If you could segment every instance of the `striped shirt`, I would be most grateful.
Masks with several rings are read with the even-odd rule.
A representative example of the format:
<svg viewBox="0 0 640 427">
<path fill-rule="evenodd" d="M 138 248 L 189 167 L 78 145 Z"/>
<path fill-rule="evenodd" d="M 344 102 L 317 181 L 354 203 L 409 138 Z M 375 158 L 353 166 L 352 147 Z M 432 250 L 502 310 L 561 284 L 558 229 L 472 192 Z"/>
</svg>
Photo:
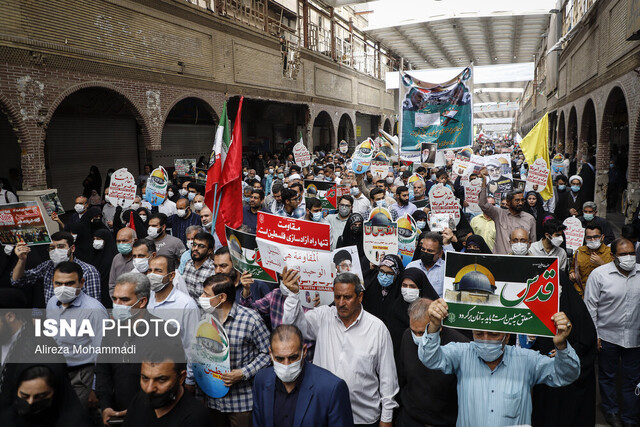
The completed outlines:
<svg viewBox="0 0 640 427">
<path fill-rule="evenodd" d="M 459 400 L 457 426 L 492 427 L 518 425 L 530 425 L 532 409 L 531 389 L 533 385 L 542 383 L 554 387 L 566 386 L 579 378 L 580 371 L 580 362 L 575 351 L 568 342 L 565 350 L 557 350 L 555 358 L 544 356 L 536 351 L 506 345 L 503 358 L 493 371 L 487 365 L 478 355 L 471 343 L 451 343 L 440 347 L 440 333 L 431 334 L 424 333 L 420 341 L 418 351 L 419 360 L 428 368 L 440 370 L 446 374 L 455 374 L 458 380 L 457 389 Z"/>
</svg>

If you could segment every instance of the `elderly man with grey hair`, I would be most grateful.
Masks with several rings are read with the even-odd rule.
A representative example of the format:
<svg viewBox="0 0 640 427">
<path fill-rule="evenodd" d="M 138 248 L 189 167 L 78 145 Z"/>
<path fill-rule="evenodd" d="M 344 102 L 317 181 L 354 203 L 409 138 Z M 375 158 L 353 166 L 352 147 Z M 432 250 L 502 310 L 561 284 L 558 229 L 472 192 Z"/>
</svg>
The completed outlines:
<svg viewBox="0 0 640 427">
<path fill-rule="evenodd" d="M 348 385 L 354 424 L 383 427 L 391 427 L 394 409 L 399 406 L 394 399 L 399 390 L 391 337 L 389 332 L 383 322 L 362 308 L 363 287 L 358 276 L 349 272 L 338 274 L 333 283 L 334 307 L 323 306 L 304 312 L 300 302 L 299 272 L 284 268 L 282 275 L 283 283 L 292 293 L 285 299 L 283 324 L 293 324 L 300 329 L 305 339 L 316 341 L 314 364 L 326 369 L 344 380 Z"/>
<path fill-rule="evenodd" d="M 400 388 L 400 399 L 403 403 L 395 423 L 402 426 L 425 425 L 455 425 L 457 418 L 457 383 L 456 376 L 452 374 L 445 374 L 441 371 L 427 368 L 418 358 L 418 341 L 425 333 L 427 327 L 428 311 L 431 300 L 425 298 L 421 298 L 411 303 L 408 309 L 410 327 L 403 333 L 398 359 L 398 376 Z M 440 333 L 442 346 L 452 342 L 469 342 L 469 339 L 457 330 L 443 327 Z M 424 404 L 430 402 L 429 406 Z"/>
<path fill-rule="evenodd" d="M 585 227 L 589 223 L 594 223 L 598 225 L 602 228 L 602 232 L 604 236 L 604 244 L 609 245 L 615 238 L 612 228 L 609 222 L 604 218 L 597 216 L 597 204 L 592 201 L 588 201 L 583 204 L 582 215 L 577 218 L 582 222 L 582 226 Z"/>
<path fill-rule="evenodd" d="M 113 259 L 109 277 L 109 293 L 112 294 L 118 277 L 125 273 L 133 270 L 133 259 L 132 252 L 133 244 L 137 239 L 137 235 L 136 231 L 128 227 L 126 227 L 121 229 L 117 232 L 116 239 L 117 248 L 118 252 Z"/>
</svg>

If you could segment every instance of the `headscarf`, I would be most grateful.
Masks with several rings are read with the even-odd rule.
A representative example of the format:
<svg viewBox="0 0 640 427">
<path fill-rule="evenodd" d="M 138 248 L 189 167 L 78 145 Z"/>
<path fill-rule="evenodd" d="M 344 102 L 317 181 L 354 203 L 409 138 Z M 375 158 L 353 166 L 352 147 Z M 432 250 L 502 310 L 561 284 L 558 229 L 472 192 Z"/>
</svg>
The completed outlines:
<svg viewBox="0 0 640 427">
<path fill-rule="evenodd" d="M 139 216 L 142 214 L 146 215 L 147 220 L 143 221 L 145 225 L 149 223 L 148 222 L 152 214 L 151 213 L 148 209 L 144 207 L 141 207 L 137 209 L 136 212 L 138 215 Z M 141 220 L 143 219 L 141 218 L 140 218 Z"/>
<path fill-rule="evenodd" d="M 83 222 L 70 224 L 69 228 L 71 233 L 77 235 L 74 243 L 75 249 L 73 256 L 85 262 L 90 262 L 90 260 L 93 255 L 93 238 L 91 232 Z"/>
<path fill-rule="evenodd" d="M 479 247 L 481 255 L 482 254 L 492 254 L 492 252 L 482 236 L 474 234 L 466 238 L 466 244 L 467 246 L 471 243 Z"/>
<path fill-rule="evenodd" d="M 536 232 L 535 241 L 540 240 L 544 236 L 543 225 L 543 221 L 547 214 L 543 207 L 543 201 L 541 195 L 534 191 L 528 191 L 525 196 L 525 203 L 523 211 L 528 213 L 532 215 L 536 222 Z M 536 203 L 534 207 L 529 206 L 527 199 L 530 195 L 534 195 L 536 198 Z M 534 240 L 534 236 L 529 236 L 532 241 Z"/>
<path fill-rule="evenodd" d="M 0 425 L 16 427 L 48 426 L 55 427 L 64 427 L 68 426 L 81 427 L 87 427 L 91 426 L 85 410 L 82 406 L 67 377 L 65 364 L 52 364 L 26 363 L 19 365 L 10 381 L 12 388 L 9 392 L 15 403 L 17 398 L 17 391 L 23 381 L 24 375 L 27 370 L 39 366 L 46 367 L 51 373 L 54 392 L 51 405 L 40 413 L 33 420 L 18 414 L 15 404 L 5 409 L 0 415 Z"/>
<path fill-rule="evenodd" d="M 352 225 L 357 222 L 362 222 L 364 225 L 364 220 L 362 216 L 358 213 L 352 213 L 349 217 L 347 221 L 342 235 L 337 245 L 338 248 L 352 246 L 357 246 L 358 250 L 358 254 L 361 259 L 364 255 L 365 256 L 364 252 L 363 243 L 363 232 L 361 228 L 359 233 L 354 234 L 351 230 Z"/>
<path fill-rule="evenodd" d="M 390 267 L 394 272 L 395 278 L 393 283 L 388 288 L 383 288 L 379 283 L 377 278 L 379 269 L 374 269 L 368 272 L 365 277 L 365 290 L 362 303 L 365 310 L 382 320 L 386 324 L 389 319 L 394 303 L 398 298 L 402 298 L 400 290 L 401 277 L 404 271 L 404 267 L 400 258 L 396 255 L 385 255 L 380 264 L 382 266 Z"/>
<path fill-rule="evenodd" d="M 430 283 L 427 277 L 423 271 L 418 268 L 412 267 L 406 269 L 402 275 L 400 284 L 406 278 L 410 279 L 417 285 L 420 290 L 420 297 L 430 299 L 434 301 L 439 298 L 439 296 Z"/>
<path fill-rule="evenodd" d="M 97 269 L 101 278 L 101 298 L 103 305 L 109 309 L 112 303 L 109 294 L 109 279 L 111 267 L 113 259 L 118 252 L 115 240 L 112 233 L 106 229 L 99 229 L 94 232 L 94 237 L 98 237 L 104 241 L 104 247 L 100 250 L 93 249 L 93 255 L 89 263 Z"/>
<path fill-rule="evenodd" d="M 123 211 L 121 207 L 117 207 L 113 222 L 114 226 L 114 234 L 117 234 L 118 231 L 123 228 L 126 227 L 130 220 L 131 214 L 133 214 L 135 230 L 138 239 L 141 239 L 147 237 L 147 228 L 145 224 L 136 212 L 130 209 Z"/>
<path fill-rule="evenodd" d="M 82 217 L 80 221 L 87 229 L 93 232 L 99 229 L 108 229 L 104 224 L 102 220 L 102 211 L 101 207 L 91 206 Z M 100 220 L 95 223 L 92 221 L 94 217 L 100 217 Z"/>
</svg>

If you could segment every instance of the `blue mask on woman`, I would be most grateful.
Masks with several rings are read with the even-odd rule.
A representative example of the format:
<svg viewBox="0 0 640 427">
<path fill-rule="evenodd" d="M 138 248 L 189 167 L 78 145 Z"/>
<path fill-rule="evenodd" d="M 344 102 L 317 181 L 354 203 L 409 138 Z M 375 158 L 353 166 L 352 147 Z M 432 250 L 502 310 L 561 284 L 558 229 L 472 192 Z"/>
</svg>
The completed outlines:
<svg viewBox="0 0 640 427">
<path fill-rule="evenodd" d="M 395 277 L 393 274 L 388 274 L 383 272 L 379 272 L 377 276 L 378 281 L 380 285 L 384 288 L 386 288 L 392 285 Z"/>
</svg>

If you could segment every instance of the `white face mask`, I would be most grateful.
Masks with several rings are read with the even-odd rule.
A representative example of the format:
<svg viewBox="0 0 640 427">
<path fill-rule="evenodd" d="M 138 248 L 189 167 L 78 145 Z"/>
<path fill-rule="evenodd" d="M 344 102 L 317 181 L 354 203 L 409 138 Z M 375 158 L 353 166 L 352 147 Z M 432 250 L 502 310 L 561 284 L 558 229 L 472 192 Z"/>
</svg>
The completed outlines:
<svg viewBox="0 0 640 427">
<path fill-rule="evenodd" d="M 274 370 L 277 377 L 284 383 L 290 383 L 296 380 L 302 371 L 302 357 L 298 360 L 288 365 L 286 365 L 279 363 L 274 360 L 273 361 Z"/>
<path fill-rule="evenodd" d="M 140 219 L 144 222 L 148 221 L 147 220 L 147 215 L 139 215 Z"/>
<path fill-rule="evenodd" d="M 83 212 L 85 207 L 83 204 L 75 204 L 74 209 L 79 214 Z"/>
<path fill-rule="evenodd" d="M 147 258 L 133 258 L 133 265 L 135 269 L 136 270 L 141 273 L 143 273 L 143 274 L 147 272 L 149 268 L 149 259 Z"/>
<path fill-rule="evenodd" d="M 13 253 L 14 249 L 14 246 L 12 245 L 4 245 L 4 250 L 5 254 L 9 256 Z"/>
<path fill-rule="evenodd" d="M 186 245 L 189 250 L 191 250 L 192 249 L 193 241 L 194 240 L 187 240 Z"/>
<path fill-rule="evenodd" d="M 617 258 L 618 260 L 618 265 L 624 270 L 629 272 L 633 270 L 636 264 L 636 257 L 633 255 L 625 255 Z"/>
<path fill-rule="evenodd" d="M 193 204 L 196 211 L 200 211 L 204 206 L 204 203 L 202 202 L 197 202 Z"/>
<path fill-rule="evenodd" d="M 179 190 L 179 194 L 184 197 L 185 196 L 187 195 L 188 191 L 188 190 L 182 188 L 180 189 Z"/>
<path fill-rule="evenodd" d="M 169 198 L 172 198 L 174 196 L 174 192 L 172 191 L 168 191 L 167 194 Z"/>
<path fill-rule="evenodd" d="M 181 218 L 185 217 L 186 215 L 186 209 L 177 209 L 177 216 Z"/>
<path fill-rule="evenodd" d="M 69 256 L 68 249 L 64 249 L 56 248 L 57 249 L 50 250 L 49 253 L 50 258 L 53 262 L 55 266 L 61 263 L 69 260 Z"/>
<path fill-rule="evenodd" d="M 159 228 L 157 227 L 149 227 L 147 231 L 149 237 L 154 238 L 155 238 L 160 234 L 159 232 Z"/>
<path fill-rule="evenodd" d="M 528 251 L 528 245 L 525 243 L 515 243 L 511 245 L 512 251 L 515 255 L 525 255 Z"/>
<path fill-rule="evenodd" d="M 66 304 L 70 303 L 76 299 L 78 294 L 79 289 L 74 287 L 68 286 L 58 286 L 54 288 L 54 295 L 61 303 Z"/>
<path fill-rule="evenodd" d="M 94 240 L 93 243 L 93 248 L 97 250 L 100 250 L 104 248 L 104 244 L 105 244 L 104 240 Z"/>
<path fill-rule="evenodd" d="M 587 247 L 592 250 L 596 250 L 600 248 L 602 244 L 603 243 L 599 240 L 595 240 L 597 241 L 587 241 Z"/>
<path fill-rule="evenodd" d="M 210 314 L 214 312 L 215 310 L 222 302 L 219 302 L 216 306 L 212 306 L 210 302 L 211 298 L 203 297 L 198 297 L 198 302 L 200 306 L 206 313 Z"/>
<path fill-rule="evenodd" d="M 563 243 L 563 238 L 562 236 L 558 236 L 556 237 L 552 237 L 550 240 L 553 246 L 558 247 Z"/>
<path fill-rule="evenodd" d="M 418 299 L 420 290 L 418 289 L 408 288 L 402 287 L 401 289 L 401 293 L 405 302 L 410 303 L 411 303 Z"/>
<path fill-rule="evenodd" d="M 163 284 L 163 280 L 165 276 L 155 273 L 149 273 L 147 276 L 148 280 L 149 279 L 151 291 L 156 292 L 158 292 L 165 288 L 168 284 L 168 282 Z"/>
<path fill-rule="evenodd" d="M 136 210 L 140 208 L 140 204 L 136 203 L 133 203 L 130 207 L 130 209 L 135 211 Z"/>
</svg>

